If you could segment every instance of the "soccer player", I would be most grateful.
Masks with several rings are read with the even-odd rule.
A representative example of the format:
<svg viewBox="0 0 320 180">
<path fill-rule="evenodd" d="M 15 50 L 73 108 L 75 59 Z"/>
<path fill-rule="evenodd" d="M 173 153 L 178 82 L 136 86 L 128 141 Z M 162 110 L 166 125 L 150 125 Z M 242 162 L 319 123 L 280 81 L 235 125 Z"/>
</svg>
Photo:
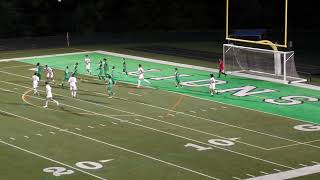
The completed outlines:
<svg viewBox="0 0 320 180">
<path fill-rule="evenodd" d="M 67 83 L 70 77 L 70 73 L 69 66 L 66 66 L 66 68 L 64 72 L 64 79 L 63 79 L 61 84 L 62 88 L 64 88 L 64 84 L 67 80 Z"/>
<path fill-rule="evenodd" d="M 108 74 L 109 70 L 109 66 L 106 58 L 105 59 L 104 57 L 103 62 L 104 60 L 103 65 L 105 77 L 108 77 L 109 73 Z"/>
<path fill-rule="evenodd" d="M 87 72 L 91 75 L 91 60 L 88 55 L 86 55 L 84 61 L 86 66 L 85 67 Z"/>
<path fill-rule="evenodd" d="M 220 75 L 223 74 L 224 74 L 226 78 L 227 74 L 225 72 L 224 67 L 224 63 L 222 59 L 220 57 L 219 62 L 219 77 L 220 79 Z"/>
<path fill-rule="evenodd" d="M 181 83 L 180 76 L 179 71 L 178 73 L 178 68 L 175 68 L 175 75 L 176 87 L 181 87 L 183 86 L 179 83 Z"/>
<path fill-rule="evenodd" d="M 68 81 L 69 82 L 71 94 L 74 99 L 76 97 L 77 89 L 77 85 L 76 87 L 77 80 L 74 76 L 74 74 L 72 74 Z"/>
<path fill-rule="evenodd" d="M 137 70 L 138 78 L 138 84 L 137 88 L 140 88 L 141 83 L 141 79 L 142 80 L 148 83 L 149 85 L 150 83 L 148 80 L 144 79 L 144 69 L 143 69 L 141 64 L 139 64 L 138 67 L 138 72 Z"/>
<path fill-rule="evenodd" d="M 36 73 L 37 71 L 37 75 L 39 78 L 40 81 L 42 76 L 43 71 L 43 67 L 41 66 L 39 62 L 37 64 L 36 70 L 37 68 Z"/>
<path fill-rule="evenodd" d="M 114 94 L 113 89 L 112 91 L 113 85 L 113 81 L 111 76 L 110 75 L 106 76 L 108 77 L 107 82 L 107 91 L 110 99 L 111 98 L 112 98 Z"/>
<path fill-rule="evenodd" d="M 52 89 L 48 82 L 46 80 L 45 84 L 46 90 L 46 100 L 44 108 L 47 108 L 48 106 L 48 102 L 51 101 L 55 102 L 57 106 L 59 106 L 59 102 L 53 99 L 52 93 Z"/>
<path fill-rule="evenodd" d="M 213 96 L 215 92 L 215 89 L 216 81 L 213 74 L 210 74 L 210 78 L 211 76 L 210 81 L 210 90 L 211 96 Z"/>
<path fill-rule="evenodd" d="M 73 73 L 74 77 L 78 77 L 78 67 L 79 63 L 77 61 L 75 64 Z"/>
<path fill-rule="evenodd" d="M 52 68 L 47 65 L 45 65 L 46 74 L 47 80 L 48 81 L 56 82 L 54 80 L 54 73 Z"/>
<path fill-rule="evenodd" d="M 123 73 L 124 73 L 128 76 L 127 66 L 125 58 L 123 58 Z"/>
<path fill-rule="evenodd" d="M 98 69 L 96 69 L 100 71 L 99 72 L 98 77 L 100 81 L 102 79 L 105 80 L 105 76 L 104 71 L 103 64 L 100 64 Z"/>
<path fill-rule="evenodd" d="M 40 79 L 39 78 L 37 75 L 39 73 L 35 72 L 34 71 L 34 75 L 32 77 L 32 82 L 34 94 L 35 96 L 37 94 L 39 97 L 39 93 L 38 90 L 37 90 Z"/>
<path fill-rule="evenodd" d="M 111 75 L 111 79 L 113 83 L 113 85 L 116 85 L 115 74 L 115 66 L 112 66 Z"/>
</svg>

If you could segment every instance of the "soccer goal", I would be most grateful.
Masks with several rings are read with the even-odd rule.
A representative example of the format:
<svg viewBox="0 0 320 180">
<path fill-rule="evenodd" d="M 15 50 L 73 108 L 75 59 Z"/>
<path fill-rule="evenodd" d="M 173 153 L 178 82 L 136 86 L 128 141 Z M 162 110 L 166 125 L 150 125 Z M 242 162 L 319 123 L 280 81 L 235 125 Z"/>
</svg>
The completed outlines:
<svg viewBox="0 0 320 180">
<path fill-rule="evenodd" d="M 223 55 L 225 66 L 225 70 L 231 74 L 268 81 L 286 83 L 291 83 L 304 82 L 308 80 L 300 78 L 296 70 L 293 51 L 286 52 L 282 51 L 277 51 L 264 49 L 233 45 L 234 44 L 223 44 Z"/>
</svg>

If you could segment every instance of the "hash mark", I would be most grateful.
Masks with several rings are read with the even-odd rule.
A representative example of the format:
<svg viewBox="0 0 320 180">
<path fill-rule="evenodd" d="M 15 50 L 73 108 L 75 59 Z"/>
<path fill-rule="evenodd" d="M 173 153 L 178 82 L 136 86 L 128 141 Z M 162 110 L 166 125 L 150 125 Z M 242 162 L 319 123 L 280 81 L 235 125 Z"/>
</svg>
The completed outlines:
<svg viewBox="0 0 320 180">
<path fill-rule="evenodd" d="M 99 125 L 105 127 L 107 125 L 101 124 Z"/>
<path fill-rule="evenodd" d="M 307 167 L 307 165 L 303 164 L 299 164 L 300 166 Z"/>
<path fill-rule="evenodd" d="M 55 135 L 55 132 L 51 132 L 49 133 Z"/>
<path fill-rule="evenodd" d="M 319 162 L 314 161 L 310 161 L 315 164 L 319 164 Z"/>
<path fill-rule="evenodd" d="M 141 122 L 141 120 L 139 119 L 134 119 L 137 121 Z"/>
<path fill-rule="evenodd" d="M 15 140 L 17 140 L 15 138 L 11 137 L 9 138 L 14 141 Z"/>
<path fill-rule="evenodd" d="M 267 175 L 269 173 L 263 172 L 265 171 L 260 171 L 260 173 Z"/>
<path fill-rule="evenodd" d="M 30 138 L 28 136 L 23 136 L 28 139 Z"/>
<path fill-rule="evenodd" d="M 112 159 L 108 159 L 110 160 L 101 160 L 98 162 L 104 163 L 109 162 L 114 160 Z"/>
<path fill-rule="evenodd" d="M 75 128 L 76 130 L 81 131 L 81 129 L 79 128 Z"/>
<path fill-rule="evenodd" d="M 42 134 L 35 134 L 38 136 L 42 136 Z"/>
<path fill-rule="evenodd" d="M 117 123 L 113 122 L 110 123 L 117 125 Z"/>
<path fill-rule="evenodd" d="M 170 116 L 174 117 L 176 115 L 170 114 L 167 115 Z"/>
<path fill-rule="evenodd" d="M 246 174 L 246 175 L 251 177 L 255 177 L 255 176 L 250 174 Z"/>
<path fill-rule="evenodd" d="M 208 110 L 203 109 L 200 111 L 206 112 Z"/>
<path fill-rule="evenodd" d="M 241 180 L 241 178 L 235 177 L 231 177 L 234 179 Z"/>
<path fill-rule="evenodd" d="M 91 126 L 87 126 L 92 129 L 95 128 Z"/>
<path fill-rule="evenodd" d="M 281 172 L 281 170 L 276 169 L 272 169 L 278 172 Z"/>
<path fill-rule="evenodd" d="M 197 113 L 194 111 L 189 111 L 192 113 Z"/>
</svg>

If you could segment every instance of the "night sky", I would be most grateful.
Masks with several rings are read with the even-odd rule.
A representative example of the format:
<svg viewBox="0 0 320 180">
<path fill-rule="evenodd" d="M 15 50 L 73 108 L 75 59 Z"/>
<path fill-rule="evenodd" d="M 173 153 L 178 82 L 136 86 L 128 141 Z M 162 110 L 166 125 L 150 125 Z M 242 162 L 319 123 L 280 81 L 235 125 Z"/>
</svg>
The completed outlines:
<svg viewBox="0 0 320 180">
<path fill-rule="evenodd" d="M 28 36 L 53 35 L 68 31 L 78 33 L 105 32 L 139 32 L 154 31 L 185 30 L 200 30 L 225 29 L 225 0 L 151 0 L 64 0 L 60 3 L 56 0 L 0 0 L 0 36 Z M 278 20 L 283 18 L 283 6 L 278 6 L 281 1 L 284 5 L 284 0 L 230 0 L 230 7 L 233 12 L 233 26 L 238 28 L 254 26 L 262 26 L 258 23 L 263 18 L 267 27 L 276 27 L 283 23 Z M 319 21 L 316 15 L 316 7 L 300 1 L 289 0 L 289 28 L 294 29 L 313 29 L 319 27 Z M 251 13 L 255 13 L 259 16 L 251 16 Z"/>
</svg>

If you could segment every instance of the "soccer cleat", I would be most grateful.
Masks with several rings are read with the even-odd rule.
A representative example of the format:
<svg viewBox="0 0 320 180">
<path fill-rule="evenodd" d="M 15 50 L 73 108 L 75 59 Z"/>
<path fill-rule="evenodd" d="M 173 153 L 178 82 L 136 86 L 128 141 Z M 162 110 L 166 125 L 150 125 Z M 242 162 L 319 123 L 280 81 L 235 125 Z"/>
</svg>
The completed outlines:
<svg viewBox="0 0 320 180">
<path fill-rule="evenodd" d="M 49 107 L 45 105 L 46 106 L 42 106 L 45 108 Z"/>
<path fill-rule="evenodd" d="M 59 106 L 59 102 L 58 101 L 56 102 L 57 106 Z"/>
</svg>

